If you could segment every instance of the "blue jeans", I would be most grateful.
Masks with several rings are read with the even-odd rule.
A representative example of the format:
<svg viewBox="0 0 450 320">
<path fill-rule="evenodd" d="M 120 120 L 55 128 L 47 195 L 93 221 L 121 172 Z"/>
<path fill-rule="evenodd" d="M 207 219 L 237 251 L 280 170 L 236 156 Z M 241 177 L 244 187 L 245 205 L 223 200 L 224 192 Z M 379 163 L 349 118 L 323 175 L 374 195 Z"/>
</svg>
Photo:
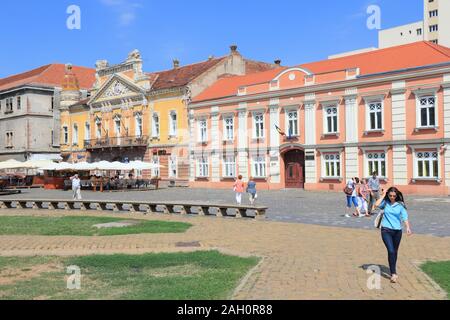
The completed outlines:
<svg viewBox="0 0 450 320">
<path fill-rule="evenodd" d="M 352 202 L 354 206 L 356 209 L 358 206 L 358 202 L 356 197 L 355 196 L 351 196 L 347 195 L 347 207 L 350 208 L 352 207 Z"/>
<path fill-rule="evenodd" d="M 388 258 L 391 275 L 397 274 L 396 267 L 398 255 L 399 248 L 402 237 L 402 230 L 395 230 L 382 227 L 381 231 L 382 239 L 387 249 L 388 253 Z"/>
</svg>

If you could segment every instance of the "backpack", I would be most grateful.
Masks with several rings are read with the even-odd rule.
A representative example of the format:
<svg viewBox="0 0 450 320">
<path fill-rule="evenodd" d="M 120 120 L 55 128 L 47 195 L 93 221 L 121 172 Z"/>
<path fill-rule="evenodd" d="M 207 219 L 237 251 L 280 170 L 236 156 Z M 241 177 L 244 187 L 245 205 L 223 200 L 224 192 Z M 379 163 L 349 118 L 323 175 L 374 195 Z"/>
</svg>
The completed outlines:
<svg viewBox="0 0 450 320">
<path fill-rule="evenodd" d="M 353 188 L 352 188 L 348 186 L 346 186 L 343 190 L 345 194 L 349 195 L 350 196 L 351 196 L 353 192 Z"/>
</svg>

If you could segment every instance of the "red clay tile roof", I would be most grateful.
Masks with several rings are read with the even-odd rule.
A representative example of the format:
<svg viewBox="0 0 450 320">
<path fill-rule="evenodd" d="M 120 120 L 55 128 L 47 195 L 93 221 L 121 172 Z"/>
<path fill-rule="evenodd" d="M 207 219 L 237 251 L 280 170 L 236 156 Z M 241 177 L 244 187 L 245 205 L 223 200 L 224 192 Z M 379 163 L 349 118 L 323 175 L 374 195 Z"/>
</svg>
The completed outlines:
<svg viewBox="0 0 450 320">
<path fill-rule="evenodd" d="M 361 75 L 373 74 L 429 65 L 450 61 L 450 49 L 445 47 L 441 46 L 424 41 L 372 51 L 339 58 L 304 64 L 299 66 L 307 69 L 316 74 L 359 67 Z"/>
<path fill-rule="evenodd" d="M 49 64 L 23 73 L 0 79 L 0 91 L 2 91 L 26 85 L 37 85 L 53 87 L 60 87 L 65 75 L 65 64 Z M 77 66 L 73 66 L 73 71 L 76 75 L 81 89 L 90 89 L 93 85 L 95 81 L 95 69 Z"/>
<path fill-rule="evenodd" d="M 365 75 L 399 70 L 442 63 L 446 62 L 450 62 L 450 48 L 441 46 L 424 41 L 409 44 L 357 54 L 349 56 L 338 58 L 303 64 L 299 66 L 306 69 L 316 74 L 348 69 L 359 67 L 361 75 Z M 215 99 L 232 96 L 236 96 L 239 87 L 268 82 L 277 76 L 279 72 L 287 68 L 280 68 L 278 69 L 242 76 L 231 77 L 219 80 L 194 98 L 192 102 L 196 102 Z"/>
<path fill-rule="evenodd" d="M 194 102 L 213 99 L 223 97 L 235 96 L 237 93 L 239 87 L 244 86 L 251 84 L 256 84 L 261 83 L 268 82 L 276 77 L 282 70 L 286 69 L 284 66 L 279 68 L 257 73 L 247 75 L 230 77 L 220 79 L 212 85 L 207 89 L 195 97 L 192 102 Z"/>
<path fill-rule="evenodd" d="M 251 74 L 255 73 L 262 72 L 276 68 L 280 67 L 279 66 L 275 64 L 271 64 L 263 62 L 256 61 L 245 59 L 246 67 L 246 74 Z"/>
<path fill-rule="evenodd" d="M 168 89 L 180 87 L 186 85 L 197 77 L 216 65 L 225 59 L 227 57 L 221 57 L 202 62 L 184 66 L 178 68 L 160 72 L 150 73 L 149 76 L 153 77 L 156 75 L 157 77 L 153 84 L 152 89 L 157 90 Z"/>
</svg>

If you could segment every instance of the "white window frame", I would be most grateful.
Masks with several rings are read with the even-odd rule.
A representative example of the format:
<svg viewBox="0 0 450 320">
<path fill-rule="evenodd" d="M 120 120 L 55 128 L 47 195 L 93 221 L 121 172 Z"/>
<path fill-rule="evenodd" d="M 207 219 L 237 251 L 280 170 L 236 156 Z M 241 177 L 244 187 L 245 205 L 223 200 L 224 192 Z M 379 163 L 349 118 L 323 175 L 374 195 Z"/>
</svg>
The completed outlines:
<svg viewBox="0 0 450 320">
<path fill-rule="evenodd" d="M 160 118 L 158 113 L 153 113 L 152 118 L 152 138 L 159 138 L 160 136 Z"/>
<path fill-rule="evenodd" d="M 366 109 L 366 131 L 369 132 L 374 132 L 383 131 L 385 128 L 384 121 L 385 117 L 384 112 L 384 98 L 379 97 L 381 98 L 377 98 L 365 99 Z M 371 113 L 375 113 L 375 117 L 376 123 L 377 125 L 377 113 L 379 112 L 371 112 L 371 106 L 375 104 L 380 104 L 381 106 L 381 128 L 371 128 Z"/>
<path fill-rule="evenodd" d="M 413 183 L 416 180 L 429 180 L 433 181 L 442 182 L 441 160 L 440 149 L 440 145 L 409 145 L 412 151 L 413 157 Z M 436 177 L 432 176 L 428 177 L 419 177 L 419 171 L 418 160 L 419 162 L 418 154 L 420 153 L 437 153 L 437 158 L 438 176 Z"/>
<path fill-rule="evenodd" d="M 196 164 L 197 169 L 196 176 L 199 178 L 205 178 L 209 177 L 209 161 L 208 156 L 199 156 L 196 161 L 197 166 Z"/>
<path fill-rule="evenodd" d="M 332 104 L 327 104 L 323 106 L 323 128 L 324 134 L 328 135 L 335 134 L 339 134 L 339 106 L 336 102 Z M 328 118 L 334 118 L 334 115 L 329 116 L 328 114 L 328 110 L 336 108 L 336 130 L 334 131 L 329 131 L 328 128 Z M 333 123 L 332 121 L 332 125 L 333 127 Z"/>
<path fill-rule="evenodd" d="M 178 132 L 178 116 L 176 111 L 174 110 L 173 110 L 169 112 L 169 136 L 172 137 L 176 137 Z M 175 116 L 175 120 L 174 122 L 173 116 Z"/>
<path fill-rule="evenodd" d="M 224 155 L 223 158 L 222 177 L 227 178 L 235 178 L 237 170 L 236 165 L 236 156 L 234 155 Z"/>
<path fill-rule="evenodd" d="M 121 118 L 116 116 L 113 120 L 114 120 L 114 132 L 116 137 L 121 137 L 122 135 L 122 131 L 121 129 L 122 125 Z"/>
<path fill-rule="evenodd" d="M 233 116 L 225 116 L 223 119 L 223 123 L 224 139 L 222 140 L 227 141 L 234 141 L 234 136 L 235 138 L 234 132 L 235 126 L 234 128 L 235 123 L 234 118 Z M 230 121 L 231 119 L 231 124 L 227 124 L 227 121 Z M 229 128 L 231 125 L 231 130 L 229 130 Z M 231 137 L 230 135 L 231 132 Z"/>
<path fill-rule="evenodd" d="M 135 119 L 135 136 L 138 137 L 142 137 L 143 135 L 143 118 L 141 114 L 136 114 Z"/>
<path fill-rule="evenodd" d="M 198 142 L 201 143 L 206 143 L 208 140 L 208 122 L 206 118 L 201 118 L 197 120 L 198 136 Z"/>
<path fill-rule="evenodd" d="M 345 155 L 343 149 L 337 148 L 332 148 L 330 149 L 317 149 L 320 153 L 321 166 L 320 181 L 329 180 L 342 180 L 344 175 L 343 168 L 343 158 Z M 329 154 L 339 155 L 340 166 L 339 167 L 340 172 L 340 176 L 328 177 L 325 175 L 326 171 L 326 155 L 331 155 Z"/>
<path fill-rule="evenodd" d="M 63 131 L 62 138 L 63 136 L 63 143 L 64 145 L 68 145 L 69 143 L 69 129 L 67 125 L 63 125 L 62 127 Z"/>
<path fill-rule="evenodd" d="M 267 178 L 267 157 L 264 155 L 253 155 L 251 159 L 251 169 L 252 177 L 257 178 Z"/>
<path fill-rule="evenodd" d="M 338 179 L 342 177 L 342 156 L 340 152 L 326 152 L 322 154 L 322 177 L 328 179 Z M 327 175 L 326 169 L 327 167 L 327 163 L 331 164 L 335 173 L 334 175 Z M 339 170 L 339 175 L 338 172 L 338 168 Z M 333 157 L 333 159 L 330 158 Z M 331 169 L 330 172 L 331 174 Z"/>
<path fill-rule="evenodd" d="M 14 132 L 12 131 L 7 131 L 6 134 L 6 148 L 13 148 L 14 146 Z"/>
<path fill-rule="evenodd" d="M 21 96 L 16 96 L 16 98 L 17 110 L 21 110 L 22 106 L 22 100 Z"/>
<path fill-rule="evenodd" d="M 294 129 L 292 135 L 290 135 L 292 137 L 298 137 L 299 135 L 299 129 L 300 117 L 299 110 L 297 109 L 286 109 L 285 112 L 285 132 L 289 137 L 289 133 L 290 123 L 289 115 L 293 113 L 297 114 L 296 115 L 296 118 L 292 120 L 292 121 L 296 122 L 296 126 L 294 126 Z"/>
<path fill-rule="evenodd" d="M 74 123 L 72 127 L 72 145 L 76 145 L 76 146 L 78 145 L 79 129 L 78 124 L 76 123 Z"/>
<path fill-rule="evenodd" d="M 159 166 L 160 164 L 160 160 L 159 156 L 155 155 L 153 155 L 152 160 L 152 164 L 157 165 L 156 167 L 152 168 L 151 173 L 153 178 L 159 178 L 160 176 L 160 170 Z"/>
<path fill-rule="evenodd" d="M 169 178 L 178 178 L 178 160 L 177 156 L 173 155 L 172 154 L 169 158 Z M 175 171 L 175 174 L 172 172 Z"/>
<path fill-rule="evenodd" d="M 387 179 L 388 173 L 388 156 L 387 152 L 379 150 L 377 151 L 367 151 L 364 153 L 365 165 L 365 177 L 371 177 L 374 170 L 378 172 L 378 177 L 381 179 Z M 370 162 L 377 163 L 378 163 L 378 170 L 375 169 L 374 166 L 370 170 Z M 383 176 L 382 171 L 382 162 L 384 162 L 385 173 Z M 384 159 L 383 157 L 384 154 Z"/>
<path fill-rule="evenodd" d="M 85 122 L 85 140 L 90 140 L 91 131 L 90 128 L 90 124 L 89 122 Z"/>
<path fill-rule="evenodd" d="M 439 104 L 437 92 L 433 90 L 433 91 L 424 92 L 420 93 L 416 93 L 416 128 L 421 129 L 433 128 L 437 128 L 439 125 L 438 121 L 439 117 L 439 114 L 438 109 Z M 435 121 L 434 125 L 422 125 L 421 116 L 421 109 L 422 111 L 423 107 L 421 104 L 421 100 L 424 99 L 431 99 L 429 98 L 434 98 L 434 115 Z M 427 113 L 427 118 L 429 123 L 429 110 Z"/>
<path fill-rule="evenodd" d="M 260 111 L 258 112 L 254 112 L 252 117 L 253 121 L 253 135 L 254 139 L 264 139 L 265 137 L 265 116 L 264 112 Z M 259 118 L 263 117 L 262 118 L 262 119 Z"/>
</svg>

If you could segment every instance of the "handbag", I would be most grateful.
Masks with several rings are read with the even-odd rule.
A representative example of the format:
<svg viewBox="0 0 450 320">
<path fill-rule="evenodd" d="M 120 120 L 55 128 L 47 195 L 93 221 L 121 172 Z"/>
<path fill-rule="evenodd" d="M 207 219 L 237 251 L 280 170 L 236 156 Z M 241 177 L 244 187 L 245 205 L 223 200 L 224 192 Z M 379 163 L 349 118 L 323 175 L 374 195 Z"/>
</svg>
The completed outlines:
<svg viewBox="0 0 450 320">
<path fill-rule="evenodd" d="M 375 219 L 374 224 L 375 228 L 380 229 L 381 227 L 381 223 L 384 216 L 384 211 L 381 211 L 377 216 Z"/>
</svg>

